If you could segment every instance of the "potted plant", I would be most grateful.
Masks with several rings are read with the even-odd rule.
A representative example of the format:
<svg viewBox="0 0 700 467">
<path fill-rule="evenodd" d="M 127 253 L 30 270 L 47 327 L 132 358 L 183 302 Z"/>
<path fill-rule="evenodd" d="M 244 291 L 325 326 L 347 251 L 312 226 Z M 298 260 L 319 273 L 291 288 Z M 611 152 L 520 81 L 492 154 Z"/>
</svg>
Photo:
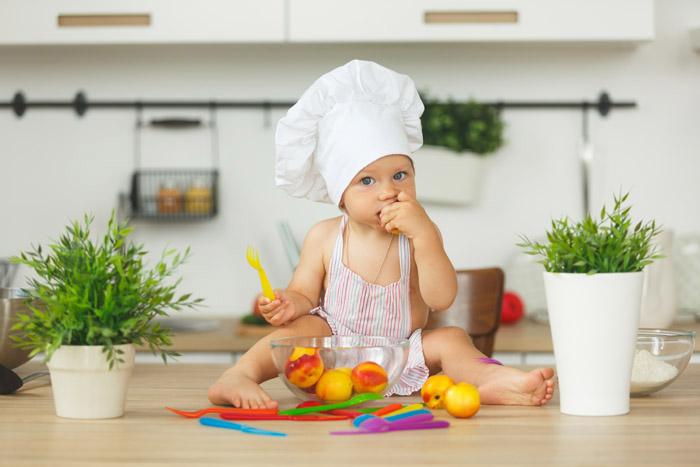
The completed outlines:
<svg viewBox="0 0 700 467">
<path fill-rule="evenodd" d="M 471 100 L 465 103 L 461 103 L 450 100 L 443 102 L 432 100 L 424 94 L 425 110 L 421 118 L 424 144 L 414 159 L 417 173 L 417 192 L 421 200 L 450 204 L 475 204 L 478 200 L 484 176 L 486 156 L 495 153 L 503 144 L 504 123 L 497 107 L 481 104 Z"/>
<path fill-rule="evenodd" d="M 643 280 L 643 268 L 657 258 L 652 241 L 660 232 L 654 221 L 633 225 L 629 215 L 630 207 L 624 206 L 629 194 L 615 196 L 612 212 L 602 207 L 598 220 L 588 215 L 581 222 L 571 223 L 568 218 L 553 220 L 545 243 L 533 242 L 523 235 L 520 245 L 528 254 L 540 256 L 545 269 L 544 275 L 545 289 L 560 391 L 560 410 L 566 414 L 599 416 L 624 414 L 629 413 L 630 382 L 641 304 Z"/>
<path fill-rule="evenodd" d="M 164 348 L 171 344 L 169 329 L 163 328 L 152 318 L 166 316 L 169 311 L 195 307 L 202 299 L 190 299 L 190 294 L 176 296 L 175 292 L 180 280 L 173 280 L 173 274 L 189 255 L 189 248 L 182 254 L 167 249 L 152 268 L 146 268 L 144 247 L 126 241 L 132 230 L 127 224 L 118 222 L 113 211 L 108 223 L 106 232 L 101 241 L 90 240 L 90 228 L 93 218 L 86 215 L 83 224 L 73 221 L 58 240 L 44 250 L 40 245 L 29 252 L 23 252 L 12 260 L 32 269 L 36 277 L 29 280 L 29 298 L 28 313 L 20 314 L 14 329 L 21 332 L 15 340 L 20 348 L 31 349 L 30 357 L 43 352 L 50 372 L 56 412 L 60 417 L 90 419 L 119 417 L 124 413 L 127 384 L 134 364 L 134 344 L 147 345 L 154 354 L 159 352 L 164 361 L 177 354 Z"/>
</svg>

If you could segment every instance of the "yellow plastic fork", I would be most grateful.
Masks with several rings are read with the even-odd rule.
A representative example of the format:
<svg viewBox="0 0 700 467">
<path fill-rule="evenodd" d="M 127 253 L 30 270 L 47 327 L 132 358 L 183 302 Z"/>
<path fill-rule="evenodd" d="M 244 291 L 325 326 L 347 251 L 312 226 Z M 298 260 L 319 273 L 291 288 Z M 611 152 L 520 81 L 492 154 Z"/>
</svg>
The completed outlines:
<svg viewBox="0 0 700 467">
<path fill-rule="evenodd" d="M 258 271 L 259 276 L 262 288 L 262 292 L 265 297 L 271 300 L 275 300 L 275 296 L 264 269 L 260 263 L 259 254 L 257 250 L 251 246 L 249 246 L 246 251 L 246 258 L 251 267 L 252 267 Z"/>
</svg>

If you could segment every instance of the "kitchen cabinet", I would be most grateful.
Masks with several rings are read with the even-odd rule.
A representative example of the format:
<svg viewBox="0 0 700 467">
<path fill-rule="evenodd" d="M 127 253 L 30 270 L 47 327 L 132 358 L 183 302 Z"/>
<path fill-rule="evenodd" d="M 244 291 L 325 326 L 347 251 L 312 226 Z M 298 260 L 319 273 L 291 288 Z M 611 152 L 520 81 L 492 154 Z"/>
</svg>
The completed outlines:
<svg viewBox="0 0 700 467">
<path fill-rule="evenodd" d="M 533 42 L 643 41 L 654 39 L 654 19 L 653 0 L 356 0 L 349 2 L 322 0 L 289 0 L 289 41 L 302 43 L 341 42 L 506 42 L 526 41 Z"/>
<path fill-rule="evenodd" d="M 279 43 L 284 41 L 285 21 L 285 0 L 240 0 L 236 1 L 216 0 L 69 0 L 3 0 L 0 4 L 0 45 L 59 44 L 108 44 L 172 43 Z"/>
<path fill-rule="evenodd" d="M 637 42 L 654 39 L 654 15 L 653 0 L 357 0 L 350 2 L 335 0 L 104 0 L 3 0 L 0 4 L 0 45 L 218 43 L 347 43 L 494 42 Z"/>
<path fill-rule="evenodd" d="M 698 26 L 691 29 L 690 32 L 691 43 L 693 48 L 696 52 L 700 52 L 700 26 Z"/>
</svg>

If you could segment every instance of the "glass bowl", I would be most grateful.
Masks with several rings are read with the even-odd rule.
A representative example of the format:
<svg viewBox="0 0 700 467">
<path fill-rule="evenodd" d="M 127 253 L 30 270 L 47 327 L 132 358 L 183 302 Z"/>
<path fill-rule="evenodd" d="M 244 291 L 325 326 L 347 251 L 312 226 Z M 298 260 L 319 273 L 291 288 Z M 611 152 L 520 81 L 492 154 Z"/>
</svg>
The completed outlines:
<svg viewBox="0 0 700 467">
<path fill-rule="evenodd" d="M 365 392 L 374 392 L 383 395 L 396 383 L 407 363 L 409 351 L 409 340 L 374 336 L 331 336 L 327 337 L 294 337 L 271 340 L 272 357 L 281 378 L 294 395 L 303 400 L 315 400 L 338 401 L 350 398 L 348 384 L 352 383 L 352 395 Z M 330 370 L 339 370 L 351 377 L 349 379 L 337 374 L 327 375 Z"/>
<path fill-rule="evenodd" d="M 690 331 L 655 329 L 638 329 L 635 354 L 630 390 L 631 396 L 644 396 L 658 391 L 670 385 L 685 369 L 695 348 L 695 331 Z"/>
</svg>

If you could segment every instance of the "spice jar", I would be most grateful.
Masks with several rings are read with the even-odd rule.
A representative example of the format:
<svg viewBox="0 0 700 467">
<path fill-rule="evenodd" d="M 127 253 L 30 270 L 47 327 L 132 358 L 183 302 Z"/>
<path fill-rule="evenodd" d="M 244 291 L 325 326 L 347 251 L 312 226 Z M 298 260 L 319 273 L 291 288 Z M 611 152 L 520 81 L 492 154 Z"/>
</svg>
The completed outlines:
<svg viewBox="0 0 700 467">
<path fill-rule="evenodd" d="M 157 195 L 158 214 L 176 214 L 182 212 L 182 195 L 181 191 L 172 180 L 167 180 L 160 188 Z"/>
<path fill-rule="evenodd" d="M 187 190 L 185 194 L 185 211 L 190 214 L 203 215 L 210 214 L 212 210 L 212 191 L 210 187 L 203 178 L 197 178 L 194 182 Z"/>
</svg>

